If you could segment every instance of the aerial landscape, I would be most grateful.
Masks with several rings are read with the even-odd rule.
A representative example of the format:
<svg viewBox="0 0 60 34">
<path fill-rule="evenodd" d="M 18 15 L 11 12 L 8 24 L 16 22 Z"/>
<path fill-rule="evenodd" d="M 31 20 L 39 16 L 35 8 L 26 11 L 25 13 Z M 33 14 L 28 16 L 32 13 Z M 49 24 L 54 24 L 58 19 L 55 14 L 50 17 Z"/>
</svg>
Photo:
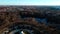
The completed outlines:
<svg viewBox="0 0 60 34">
<path fill-rule="evenodd" d="M 60 32 L 60 7 L 59 9 L 60 6 L 0 6 L 0 34 L 59 34 Z"/>
<path fill-rule="evenodd" d="M 60 34 L 60 0 L 0 0 L 0 34 Z"/>
</svg>

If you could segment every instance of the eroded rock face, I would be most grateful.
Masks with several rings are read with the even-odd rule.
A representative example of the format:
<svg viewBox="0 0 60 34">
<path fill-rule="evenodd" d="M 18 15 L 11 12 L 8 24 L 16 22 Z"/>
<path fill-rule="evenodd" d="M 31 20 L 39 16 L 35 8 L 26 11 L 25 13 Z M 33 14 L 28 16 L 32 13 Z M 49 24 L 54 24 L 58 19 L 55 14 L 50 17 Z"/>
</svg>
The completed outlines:
<svg viewBox="0 0 60 34">
<path fill-rule="evenodd" d="M 1 18 L 0 22 L 1 20 L 0 29 L 0 34 L 21 34 L 19 33 L 24 32 L 22 34 L 24 33 L 29 34 L 27 33 L 32 34 L 57 34 L 57 30 L 54 28 L 50 26 L 46 26 L 46 24 L 45 23 L 41 23 L 36 20 L 36 18 L 42 18 L 42 21 L 40 22 L 46 21 L 44 20 L 45 16 L 40 14 L 41 13 L 36 11 L 36 13 L 34 9 L 31 10 L 31 12 L 25 9 L 26 10 L 21 11 L 15 7 L 6 7 L 5 6 L 4 11 L 0 11 L 0 20 Z M 3 22 L 3 23 L 2 24 L 2 22 Z"/>
</svg>

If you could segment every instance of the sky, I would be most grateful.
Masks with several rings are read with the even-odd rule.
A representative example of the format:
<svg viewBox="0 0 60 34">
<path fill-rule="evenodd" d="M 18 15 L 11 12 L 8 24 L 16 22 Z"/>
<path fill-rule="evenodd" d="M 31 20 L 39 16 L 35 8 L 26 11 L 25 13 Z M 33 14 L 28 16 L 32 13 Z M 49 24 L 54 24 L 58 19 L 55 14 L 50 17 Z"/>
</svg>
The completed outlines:
<svg viewBox="0 0 60 34">
<path fill-rule="evenodd" d="M 0 0 L 0 5 L 60 5 L 60 0 Z"/>
</svg>

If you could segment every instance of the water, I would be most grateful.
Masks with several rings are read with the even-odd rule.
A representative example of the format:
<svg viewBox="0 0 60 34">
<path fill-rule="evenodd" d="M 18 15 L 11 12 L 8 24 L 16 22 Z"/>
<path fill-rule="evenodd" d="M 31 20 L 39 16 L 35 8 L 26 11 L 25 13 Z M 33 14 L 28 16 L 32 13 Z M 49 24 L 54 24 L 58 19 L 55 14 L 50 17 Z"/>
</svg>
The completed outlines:
<svg viewBox="0 0 60 34">
<path fill-rule="evenodd" d="M 39 23 L 43 23 L 47 25 L 48 25 L 47 19 L 45 18 L 35 18 L 37 22 L 38 21 Z"/>
</svg>

